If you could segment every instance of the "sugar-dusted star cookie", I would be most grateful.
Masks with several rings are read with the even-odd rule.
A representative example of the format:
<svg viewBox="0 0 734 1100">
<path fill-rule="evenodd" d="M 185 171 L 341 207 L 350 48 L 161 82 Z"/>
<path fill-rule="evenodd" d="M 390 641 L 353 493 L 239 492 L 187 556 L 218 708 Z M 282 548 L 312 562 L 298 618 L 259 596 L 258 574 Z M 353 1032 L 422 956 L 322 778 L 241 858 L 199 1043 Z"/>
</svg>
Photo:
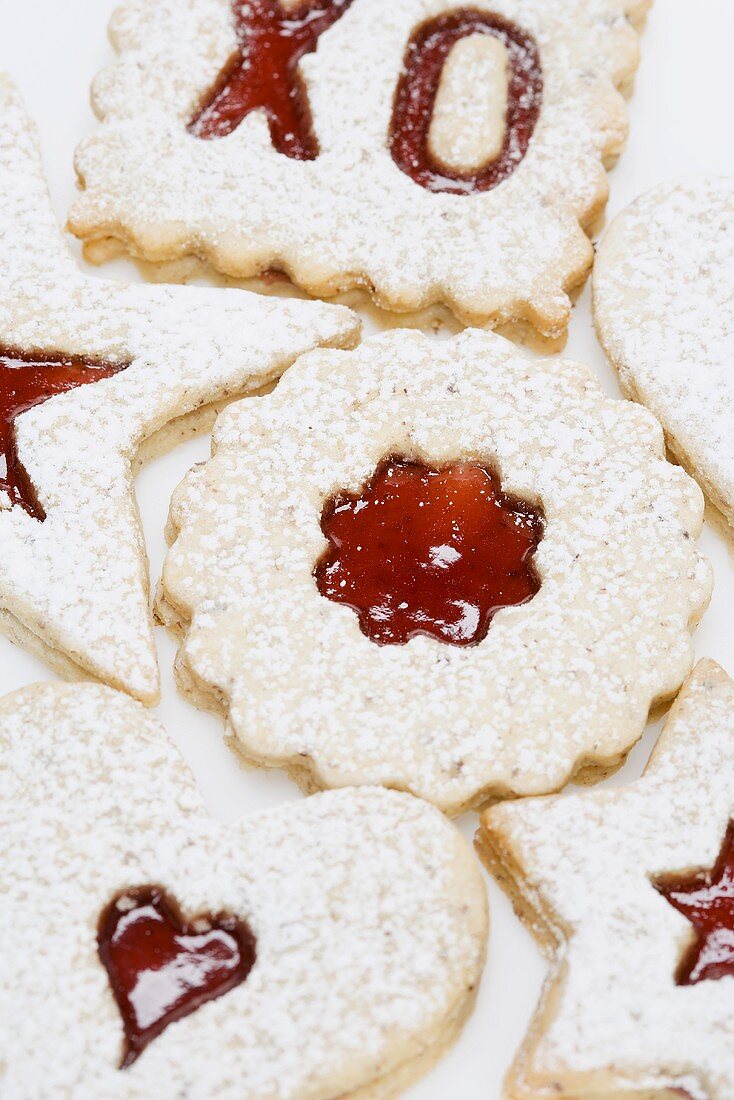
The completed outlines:
<svg viewBox="0 0 734 1100">
<path fill-rule="evenodd" d="M 650 408 L 663 425 L 670 448 L 730 523 L 734 524 L 734 381 L 730 370 L 734 357 L 734 177 L 703 177 L 660 186 L 638 199 L 612 223 L 599 248 L 594 277 L 594 310 L 598 335 L 626 393 Z"/>
<path fill-rule="evenodd" d="M 627 788 L 505 804 L 486 811 L 478 837 L 478 849 L 513 898 L 517 911 L 552 958 L 552 968 L 536 1017 L 507 1081 L 507 1096 L 517 1100 L 536 1098 L 687 1097 L 691 1100 L 731 1100 L 734 1088 L 734 683 L 714 661 L 701 661 L 679 695 L 643 778 Z"/>
<path fill-rule="evenodd" d="M 0 914 L 0 1087 L 3 1100 L 149 1099 L 151 1095 L 242 1100 L 331 1100 L 335 1097 L 391 1097 L 430 1067 L 457 1036 L 473 1004 L 484 960 L 487 926 L 486 896 L 478 865 L 461 834 L 434 809 L 406 794 L 375 789 L 336 791 L 224 826 L 205 813 L 190 774 L 158 723 L 138 703 L 101 685 L 37 685 L 0 701 L 0 762 L 3 778 L 0 841 L 4 893 Z"/>
<path fill-rule="evenodd" d="M 240 292 L 126 285 L 84 277 L 69 254 L 53 218 L 39 160 L 35 133 L 9 80 L 0 78 L 0 479 L 0 627 L 63 673 L 98 677 L 151 702 L 157 696 L 158 676 L 149 618 L 147 565 L 133 491 L 131 466 L 142 442 L 152 436 L 147 455 L 182 438 L 192 425 L 184 418 L 211 404 L 256 389 L 275 379 L 300 353 L 320 343 L 350 345 L 359 331 L 356 319 L 345 309 L 312 303 L 274 300 Z"/>
<path fill-rule="evenodd" d="M 353 353 L 318 351 L 301 358 L 269 398 L 230 407 L 217 422 L 214 458 L 192 472 L 174 496 L 169 533 L 174 542 L 165 566 L 159 613 L 186 636 L 178 660 L 179 685 L 195 702 L 227 712 L 232 743 L 250 762 L 285 768 L 308 789 L 374 782 L 409 789 L 453 813 L 499 794 L 555 791 L 574 773 L 617 765 L 643 730 L 651 704 L 674 694 L 691 666 L 691 631 L 709 598 L 711 570 L 695 548 L 704 502 L 693 480 L 664 459 L 662 432 L 649 414 L 635 404 L 606 398 L 588 368 L 562 359 L 530 361 L 502 338 L 472 330 L 443 343 L 403 330 L 369 340 Z"/>
<path fill-rule="evenodd" d="M 314 295 L 329 296 L 354 286 L 368 289 L 383 307 L 403 312 L 442 302 L 468 323 L 529 321 L 545 334 L 559 335 L 568 324 L 570 288 L 584 280 L 593 252 L 583 229 L 603 206 L 608 192 L 604 166 L 624 145 L 627 125 L 621 88 L 630 83 L 638 59 L 637 25 L 650 0 L 481 0 L 466 7 L 444 0 L 212 0 L 125 0 L 113 17 L 109 33 L 120 59 L 96 78 L 92 100 L 103 127 L 79 148 L 76 164 L 84 192 L 71 210 L 70 228 L 87 242 L 89 258 L 103 259 L 115 240 L 139 257 L 161 262 L 196 253 L 229 275 L 249 276 L 277 268 Z"/>
</svg>

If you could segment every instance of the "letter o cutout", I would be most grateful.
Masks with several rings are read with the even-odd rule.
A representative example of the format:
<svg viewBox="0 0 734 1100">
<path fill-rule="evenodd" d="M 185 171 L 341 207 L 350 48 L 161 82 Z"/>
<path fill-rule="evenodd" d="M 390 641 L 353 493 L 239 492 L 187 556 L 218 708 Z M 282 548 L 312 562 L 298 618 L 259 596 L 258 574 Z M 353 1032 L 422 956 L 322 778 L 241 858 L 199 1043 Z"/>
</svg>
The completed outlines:
<svg viewBox="0 0 734 1100">
<path fill-rule="evenodd" d="M 418 27 L 411 37 L 404 56 L 404 67 L 396 89 L 389 134 L 389 148 L 395 164 L 421 187 L 431 191 L 464 195 L 491 190 L 513 174 L 525 155 L 539 117 L 543 91 L 543 78 L 539 50 L 532 35 L 500 16 L 471 9 L 461 9 L 437 17 Z M 500 153 L 476 171 L 465 174 L 455 172 L 438 162 L 429 149 L 429 132 L 440 81 L 445 63 L 454 45 L 461 39 L 472 34 L 485 34 L 497 37 L 507 49 L 509 82 L 504 137 Z"/>
</svg>

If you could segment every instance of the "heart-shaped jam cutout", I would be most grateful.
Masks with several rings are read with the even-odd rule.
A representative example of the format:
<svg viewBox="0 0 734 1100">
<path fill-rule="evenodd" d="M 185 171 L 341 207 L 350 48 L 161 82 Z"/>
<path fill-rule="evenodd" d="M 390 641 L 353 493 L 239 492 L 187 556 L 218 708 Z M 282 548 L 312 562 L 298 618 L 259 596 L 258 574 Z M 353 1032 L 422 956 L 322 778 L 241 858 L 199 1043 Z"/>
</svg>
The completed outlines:
<svg viewBox="0 0 734 1100">
<path fill-rule="evenodd" d="M 486 636 L 494 614 L 501 608 L 527 603 L 540 589 L 532 558 L 545 530 L 543 516 L 526 502 L 502 494 L 490 469 L 465 462 L 437 469 L 395 456 L 382 462 L 360 494 L 341 493 L 326 504 L 320 527 L 331 545 L 315 568 L 315 579 L 322 596 L 356 610 L 363 633 L 378 645 L 403 644 L 420 634 L 457 646 L 476 645 Z"/>
<path fill-rule="evenodd" d="M 142 886 L 120 893 L 101 913 L 98 932 L 98 950 L 123 1021 L 125 1042 L 120 1069 L 131 1066 L 149 1043 L 170 1024 L 190 1014 L 206 1002 L 222 996 L 246 979 L 256 959 L 256 940 L 247 924 L 231 914 L 201 915 L 188 922 L 183 921 L 178 904 L 159 886 Z"/>
</svg>

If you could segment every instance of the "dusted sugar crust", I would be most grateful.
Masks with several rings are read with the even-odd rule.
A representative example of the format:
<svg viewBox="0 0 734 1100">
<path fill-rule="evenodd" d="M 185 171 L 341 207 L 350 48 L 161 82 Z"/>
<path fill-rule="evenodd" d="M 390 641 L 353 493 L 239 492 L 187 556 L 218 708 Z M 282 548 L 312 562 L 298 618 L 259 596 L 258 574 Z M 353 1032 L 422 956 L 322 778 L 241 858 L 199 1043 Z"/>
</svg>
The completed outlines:
<svg viewBox="0 0 734 1100">
<path fill-rule="evenodd" d="M 506 1095 L 513 1100 L 624 1098 L 728 1100 L 734 1095 L 734 979 L 728 977 L 691 986 L 676 985 L 677 968 L 694 935 L 692 925 L 655 889 L 654 881 L 713 867 L 734 811 L 734 684 L 721 668 L 709 660 L 700 662 L 679 695 L 643 778 L 626 788 L 506 804 L 486 811 L 477 840 L 479 852 L 510 894 L 518 912 L 551 957 L 551 971 L 533 1023 L 506 1082 Z"/>
<path fill-rule="evenodd" d="M 320 343 L 351 345 L 360 331 L 356 317 L 344 308 L 304 302 L 286 302 L 237 291 L 127 285 L 83 276 L 69 252 L 54 219 L 40 162 L 36 134 L 9 79 L 0 77 L 0 346 L 21 352 L 75 355 L 129 367 L 118 374 L 51 399 L 19 416 L 15 422 L 19 454 L 47 518 L 41 523 L 0 493 L 0 627 L 68 677 L 94 676 L 152 703 L 159 692 L 148 597 L 148 569 L 133 489 L 133 465 L 147 439 L 147 457 L 184 438 L 206 407 L 261 388 L 276 379 L 300 353 Z"/>
<path fill-rule="evenodd" d="M 83 192 L 71 210 L 70 228 L 88 243 L 90 258 L 105 255 L 110 237 L 122 242 L 134 255 L 157 262 L 197 253 L 226 274 L 247 277 L 275 267 L 313 295 L 328 296 L 356 286 L 367 288 L 384 308 L 406 312 L 443 302 L 465 323 L 529 322 L 548 336 L 564 332 L 570 314 L 569 290 L 583 280 L 592 263 L 592 248 L 583 230 L 605 204 L 608 188 L 604 165 L 621 151 L 628 131 L 622 89 L 629 85 L 638 61 L 638 38 L 634 28 L 650 5 L 644 0 L 477 0 L 467 6 L 511 20 L 535 37 L 541 52 L 544 86 L 542 111 L 528 153 L 512 176 L 494 190 L 469 197 L 430 193 L 413 182 L 391 159 L 387 140 L 394 96 L 408 40 L 419 25 L 457 7 L 443 0 L 356 0 L 300 63 L 321 154 L 313 161 L 296 161 L 274 151 L 263 111 L 254 112 L 227 138 L 203 142 L 186 131 L 188 123 L 237 46 L 230 0 L 127 0 L 114 14 L 109 32 L 120 59 L 95 79 L 92 100 L 103 127 L 77 151 L 76 165 Z"/>
<path fill-rule="evenodd" d="M 0 912 L 0 1015 L 19 1024 L 0 1033 L 0 1087 L 4 1100 L 24 1100 L 41 1095 L 67 1100 L 95 1095 L 110 1100 L 145 1100 L 156 1094 L 241 1100 L 330 1100 L 334 1097 L 386 1098 L 437 1059 L 456 1035 L 471 1008 L 483 964 L 487 930 L 486 894 L 477 863 L 463 838 L 438 812 L 407 795 L 377 789 L 331 792 L 225 826 L 205 813 L 191 775 L 159 724 L 137 703 L 100 685 L 36 685 L 0 702 L 0 756 L 3 768 L 1 853 L 5 894 Z M 147 883 L 161 884 L 174 895 L 187 915 L 227 909 L 248 921 L 257 939 L 257 960 L 244 983 L 167 1028 L 128 1070 L 118 1070 L 123 1035 L 121 1019 L 96 949 L 97 923 L 102 909 L 123 889 Z"/>
<path fill-rule="evenodd" d="M 597 333 L 627 395 L 646 405 L 662 423 L 670 448 L 728 520 L 734 525 L 734 382 L 731 371 L 734 360 L 734 177 L 697 177 L 659 186 L 641 197 L 615 219 L 599 247 L 594 274 L 594 310 Z"/>
<path fill-rule="evenodd" d="M 691 666 L 691 630 L 708 602 L 712 574 L 694 544 L 702 523 L 703 497 L 692 479 L 665 461 L 662 433 L 650 414 L 634 404 L 606 398 L 588 368 L 562 359 L 528 360 L 501 337 L 472 330 L 443 343 L 397 330 L 370 340 L 352 353 L 316 352 L 303 357 L 271 395 L 230 407 L 217 421 L 214 458 L 192 471 L 173 497 L 169 535 L 175 540 L 165 565 L 159 614 L 186 635 L 177 662 L 180 685 L 197 703 L 227 712 L 231 742 L 251 763 L 287 768 L 306 788 L 378 783 L 410 790 L 452 813 L 483 803 L 490 796 L 555 791 L 580 769 L 615 766 L 642 733 L 651 705 L 674 694 Z M 337 492 L 359 492 L 383 457 L 397 454 L 436 467 L 469 460 L 497 471 L 503 492 L 542 509 L 547 526 L 533 561 L 542 586 L 530 603 L 498 611 L 482 644 L 459 649 L 422 636 L 402 646 L 377 646 L 362 634 L 354 611 L 319 596 L 312 570 L 328 545 L 319 525 L 324 505 Z"/>
</svg>

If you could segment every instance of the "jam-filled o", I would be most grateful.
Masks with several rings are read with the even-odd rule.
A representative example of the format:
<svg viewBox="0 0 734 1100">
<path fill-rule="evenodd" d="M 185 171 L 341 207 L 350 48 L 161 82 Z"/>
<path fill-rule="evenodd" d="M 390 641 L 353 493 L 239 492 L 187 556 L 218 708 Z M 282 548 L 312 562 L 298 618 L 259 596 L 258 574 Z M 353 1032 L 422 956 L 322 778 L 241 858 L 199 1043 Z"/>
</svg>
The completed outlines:
<svg viewBox="0 0 734 1100">
<path fill-rule="evenodd" d="M 494 188 L 514 173 L 526 154 L 541 111 L 543 83 L 540 52 L 532 36 L 500 16 L 471 9 L 460 9 L 435 18 L 417 29 L 407 46 L 403 69 L 398 82 L 390 125 L 390 150 L 395 163 L 420 186 L 429 190 L 468 195 Z M 453 53 L 462 42 L 486 36 L 494 38 L 502 50 L 506 63 L 501 66 L 500 83 L 506 83 L 506 89 L 494 88 L 495 96 L 501 95 L 503 110 L 499 148 L 483 162 L 454 170 L 441 159 L 430 139 L 442 80 Z M 461 116 L 451 120 L 444 143 L 450 150 L 452 138 L 461 138 Z M 466 124 L 475 129 L 482 123 L 475 111 Z M 463 65 L 469 69 L 469 82 L 474 77 L 472 59 L 467 55 Z"/>
</svg>

